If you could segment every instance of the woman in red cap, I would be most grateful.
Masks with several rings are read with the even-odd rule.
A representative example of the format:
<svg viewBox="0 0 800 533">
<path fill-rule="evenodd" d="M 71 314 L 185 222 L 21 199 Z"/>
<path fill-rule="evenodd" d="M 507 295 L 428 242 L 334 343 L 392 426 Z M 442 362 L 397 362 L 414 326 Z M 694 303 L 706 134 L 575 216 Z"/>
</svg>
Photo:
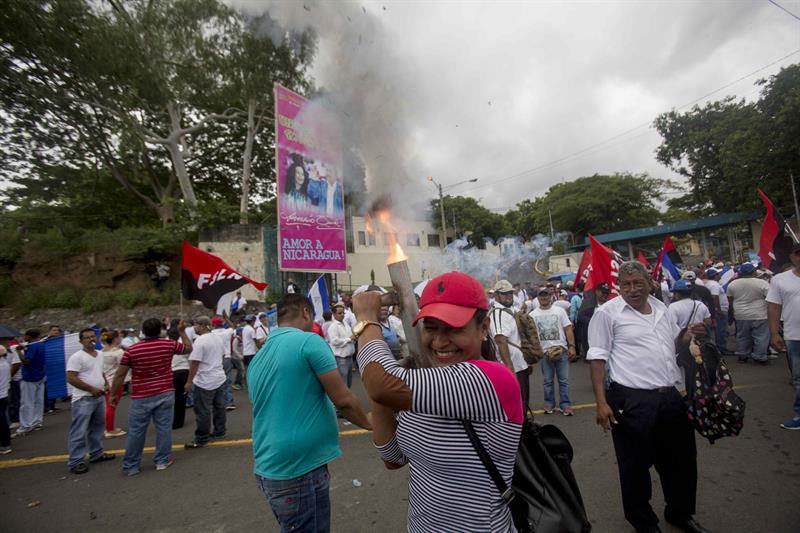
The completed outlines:
<svg viewBox="0 0 800 533">
<path fill-rule="evenodd" d="M 354 310 L 359 322 L 353 329 L 359 347 L 357 356 L 363 382 L 371 400 L 375 444 L 387 468 L 394 469 L 410 463 L 408 530 L 417 532 L 466 531 L 515 532 L 509 509 L 472 446 L 461 420 L 469 420 L 506 482 L 510 486 L 523 420 L 523 415 L 519 385 L 514 374 L 496 360 L 493 344 L 489 337 L 488 302 L 481 284 L 466 274 L 451 271 L 428 282 L 420 300 L 420 311 L 414 323 L 423 320 L 422 343 L 431 355 L 435 368 L 404 369 L 394 358 L 382 337 L 379 324 L 380 294 L 368 291 L 353 298 Z"/>
</svg>

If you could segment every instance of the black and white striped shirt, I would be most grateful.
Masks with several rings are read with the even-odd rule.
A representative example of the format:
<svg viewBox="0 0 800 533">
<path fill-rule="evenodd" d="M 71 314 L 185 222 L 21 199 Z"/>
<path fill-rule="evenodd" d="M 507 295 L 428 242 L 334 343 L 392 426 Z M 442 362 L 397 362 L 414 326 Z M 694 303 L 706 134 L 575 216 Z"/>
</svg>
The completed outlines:
<svg viewBox="0 0 800 533">
<path fill-rule="evenodd" d="M 523 420 L 519 385 L 514 375 L 502 364 L 480 360 L 464 362 L 445 367 L 426 369 L 405 369 L 399 366 L 384 342 L 377 340 L 369 343 L 358 351 L 359 368 L 363 371 L 372 362 L 379 363 L 387 373 L 403 381 L 412 390 L 411 410 L 398 413 L 396 437 L 379 448 L 382 459 L 392 463 L 409 465 L 409 493 L 408 532 L 511 532 L 516 531 L 508 508 L 474 449 L 460 420 L 470 420 L 483 444 L 506 482 L 510 486 Z"/>
</svg>

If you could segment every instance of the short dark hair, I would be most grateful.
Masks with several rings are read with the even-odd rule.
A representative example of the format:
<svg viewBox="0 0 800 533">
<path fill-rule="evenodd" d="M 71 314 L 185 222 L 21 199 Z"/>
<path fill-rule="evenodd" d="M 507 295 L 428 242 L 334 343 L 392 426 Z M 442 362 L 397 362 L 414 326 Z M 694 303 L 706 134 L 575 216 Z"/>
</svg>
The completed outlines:
<svg viewBox="0 0 800 533">
<path fill-rule="evenodd" d="M 84 338 L 84 333 L 88 331 L 96 335 L 96 331 L 92 328 L 86 328 L 80 329 L 79 335 L 79 339 L 81 342 Z"/>
<path fill-rule="evenodd" d="M 279 323 L 286 319 L 291 319 L 300 315 L 304 309 L 308 309 L 313 316 L 314 310 L 313 305 L 306 295 L 294 293 L 296 294 L 286 294 L 280 299 L 277 305 L 277 317 Z"/>
<path fill-rule="evenodd" d="M 332 318 L 332 311 L 333 309 L 337 309 L 335 305 L 332 309 L 332 310 L 325 311 L 323 313 L 323 319 L 326 321 L 330 321 Z"/>
<path fill-rule="evenodd" d="M 25 337 L 26 336 L 32 338 L 38 338 L 40 335 L 40 331 L 37 329 L 29 329 L 24 332 Z"/>
<path fill-rule="evenodd" d="M 163 324 L 161 320 L 157 318 L 148 318 L 143 322 L 142 327 L 142 333 L 147 337 L 156 337 L 160 336 L 161 331 L 163 327 Z"/>
</svg>

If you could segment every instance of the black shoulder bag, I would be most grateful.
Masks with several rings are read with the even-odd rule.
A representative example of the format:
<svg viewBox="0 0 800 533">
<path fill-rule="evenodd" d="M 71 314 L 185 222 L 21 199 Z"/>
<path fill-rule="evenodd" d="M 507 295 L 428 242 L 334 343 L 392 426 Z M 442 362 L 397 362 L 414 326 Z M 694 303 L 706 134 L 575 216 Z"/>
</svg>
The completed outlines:
<svg viewBox="0 0 800 533">
<path fill-rule="evenodd" d="M 463 419 L 462 423 L 475 451 L 510 509 L 515 526 L 520 533 L 588 533 L 592 529 L 587 517 L 581 495 L 571 467 L 573 452 L 571 445 L 562 432 L 554 425 L 541 426 L 526 418 L 523 428 L 514 468 L 514 474 L 511 488 L 506 484 L 493 461 L 479 439 L 471 422 Z"/>
</svg>

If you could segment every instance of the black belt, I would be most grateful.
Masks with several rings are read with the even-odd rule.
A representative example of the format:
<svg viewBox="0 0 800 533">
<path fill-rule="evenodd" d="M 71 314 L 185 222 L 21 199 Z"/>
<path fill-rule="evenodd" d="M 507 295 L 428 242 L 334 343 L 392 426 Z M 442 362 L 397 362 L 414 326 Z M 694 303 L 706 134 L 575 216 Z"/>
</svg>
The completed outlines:
<svg viewBox="0 0 800 533">
<path fill-rule="evenodd" d="M 668 393 L 677 389 L 674 386 L 666 387 L 660 387 L 653 389 L 638 389 L 625 386 L 615 382 L 611 382 L 610 386 L 617 387 L 625 390 L 634 391 L 648 392 L 661 393 Z"/>
</svg>

